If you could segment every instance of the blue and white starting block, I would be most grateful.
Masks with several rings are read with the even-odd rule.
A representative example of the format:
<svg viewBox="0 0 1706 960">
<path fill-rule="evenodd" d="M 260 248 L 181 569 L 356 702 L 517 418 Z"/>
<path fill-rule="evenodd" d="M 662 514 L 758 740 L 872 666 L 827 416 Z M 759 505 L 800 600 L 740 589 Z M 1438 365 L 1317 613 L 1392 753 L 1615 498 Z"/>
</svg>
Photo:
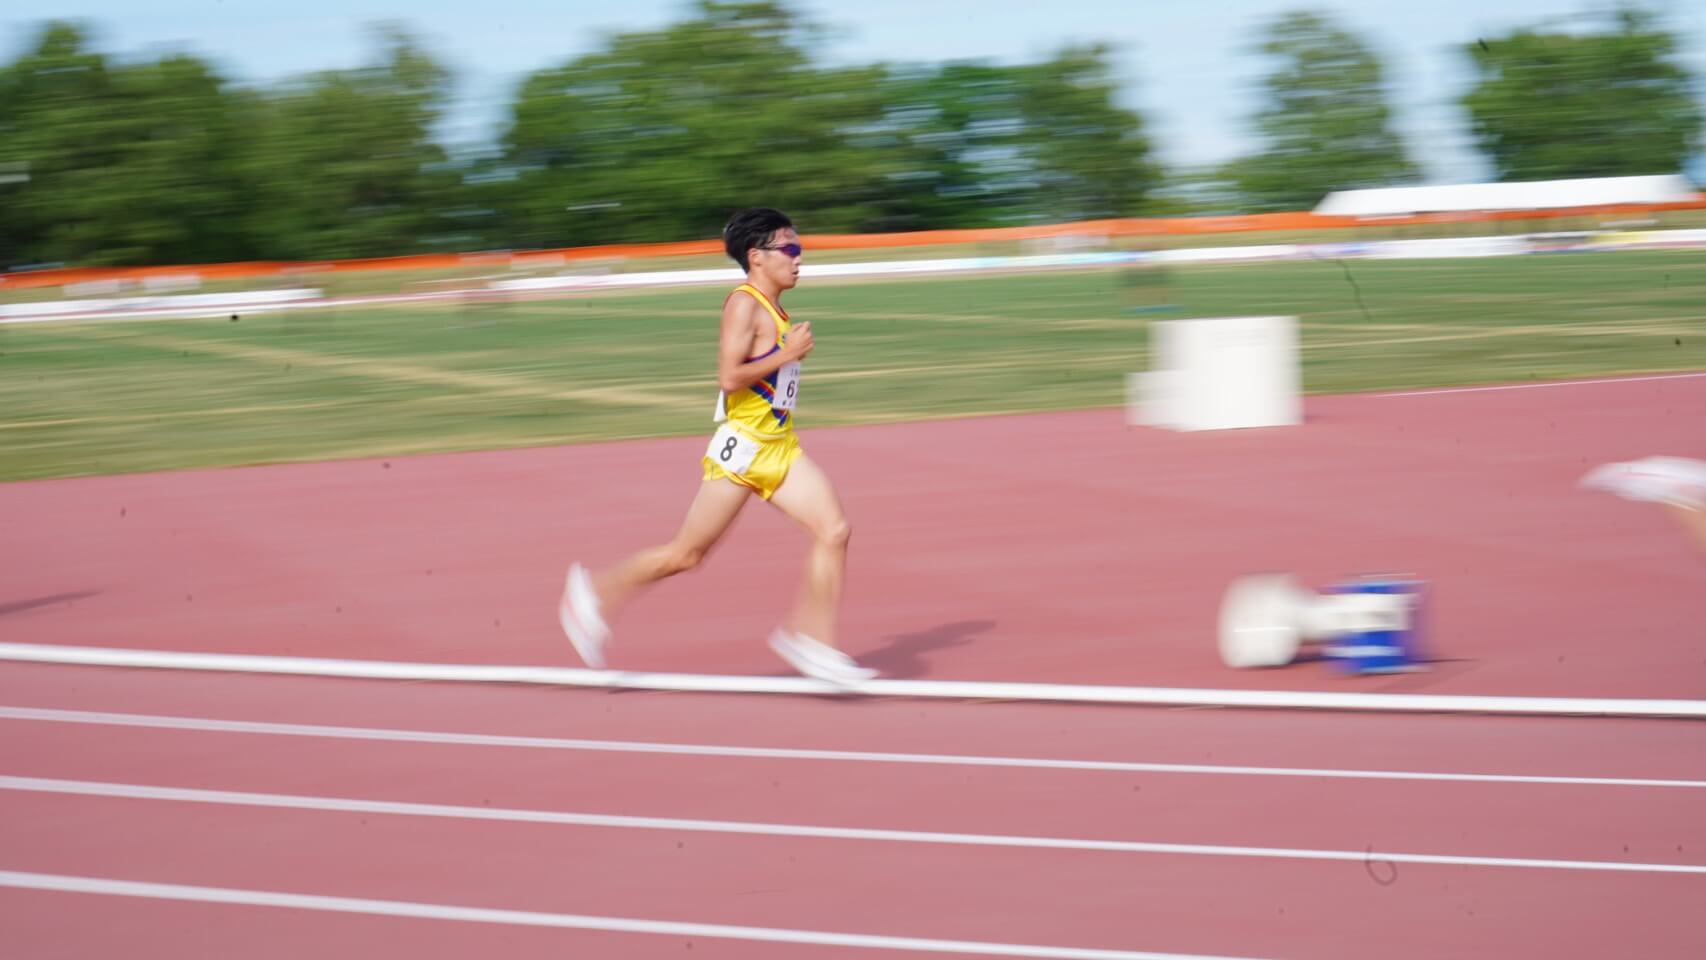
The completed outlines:
<svg viewBox="0 0 1706 960">
<path fill-rule="evenodd" d="M 1410 577 L 1366 576 L 1337 584 L 1318 594 L 1301 586 L 1288 574 L 1258 574 L 1236 578 L 1226 592 L 1221 608 L 1219 645 L 1222 659 L 1230 667 L 1241 669 L 1285 666 L 1297 660 L 1305 646 L 1317 646 L 1321 658 L 1334 661 L 1345 672 L 1355 674 L 1403 672 L 1423 669 L 1420 645 L 1422 600 L 1425 584 Z"/>
</svg>

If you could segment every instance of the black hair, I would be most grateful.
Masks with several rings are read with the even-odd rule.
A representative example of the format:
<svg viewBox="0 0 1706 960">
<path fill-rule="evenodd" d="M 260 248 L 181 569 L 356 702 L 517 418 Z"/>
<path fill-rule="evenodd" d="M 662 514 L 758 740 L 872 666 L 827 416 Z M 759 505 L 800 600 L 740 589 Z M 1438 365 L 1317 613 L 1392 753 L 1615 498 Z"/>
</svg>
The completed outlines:
<svg viewBox="0 0 1706 960">
<path fill-rule="evenodd" d="M 723 231 L 725 252 L 744 270 L 750 270 L 748 259 L 749 252 L 754 248 L 764 246 L 775 231 L 792 227 L 793 223 L 786 215 L 775 209 L 759 207 L 741 210 L 732 215 Z"/>
</svg>

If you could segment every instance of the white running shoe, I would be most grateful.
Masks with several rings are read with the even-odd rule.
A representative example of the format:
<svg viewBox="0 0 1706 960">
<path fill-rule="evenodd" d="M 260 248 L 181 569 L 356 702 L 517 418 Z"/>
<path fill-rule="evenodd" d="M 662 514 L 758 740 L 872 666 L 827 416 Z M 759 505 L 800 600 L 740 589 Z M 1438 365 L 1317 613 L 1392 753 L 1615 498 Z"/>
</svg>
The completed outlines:
<svg viewBox="0 0 1706 960">
<path fill-rule="evenodd" d="M 851 685 L 877 677 L 878 670 L 860 667 L 847 655 L 808 636 L 779 628 L 770 635 L 769 644 L 778 655 L 803 675 L 841 685 Z"/>
<path fill-rule="evenodd" d="M 600 602 L 587 571 L 579 563 L 572 565 L 568 573 L 564 591 L 559 603 L 559 622 L 584 663 L 592 669 L 605 669 L 603 651 L 610 638 L 611 633 L 600 612 Z"/>
<path fill-rule="evenodd" d="M 1706 507 L 1706 462 L 1677 457 L 1654 456 L 1636 461 L 1605 464 L 1593 470 L 1581 480 L 1582 486 L 1606 491 L 1630 500 L 1645 502 L 1667 503 L 1688 508 Z"/>
</svg>

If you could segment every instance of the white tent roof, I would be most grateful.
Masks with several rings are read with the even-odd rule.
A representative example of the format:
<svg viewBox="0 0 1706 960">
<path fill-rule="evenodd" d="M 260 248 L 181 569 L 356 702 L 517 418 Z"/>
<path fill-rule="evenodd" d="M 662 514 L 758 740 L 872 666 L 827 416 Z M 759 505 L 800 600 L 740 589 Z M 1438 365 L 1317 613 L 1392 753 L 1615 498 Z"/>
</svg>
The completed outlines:
<svg viewBox="0 0 1706 960">
<path fill-rule="evenodd" d="M 1315 214 L 1371 217 L 1454 211 L 1532 210 L 1626 204 L 1645 204 L 1696 201 L 1701 198 L 1688 180 L 1679 175 L 1648 176 L 1384 188 L 1338 191 L 1328 194 L 1314 210 Z"/>
</svg>

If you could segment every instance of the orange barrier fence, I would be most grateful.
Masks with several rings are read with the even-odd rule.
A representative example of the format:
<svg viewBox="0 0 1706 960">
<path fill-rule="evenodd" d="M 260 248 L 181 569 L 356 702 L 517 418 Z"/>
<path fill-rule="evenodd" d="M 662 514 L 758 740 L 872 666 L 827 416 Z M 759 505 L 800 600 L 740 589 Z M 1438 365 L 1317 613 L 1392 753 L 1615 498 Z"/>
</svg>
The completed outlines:
<svg viewBox="0 0 1706 960">
<path fill-rule="evenodd" d="M 1706 193 L 1693 201 L 1663 204 L 1583 207 L 1540 211 L 1465 212 L 1372 218 L 1329 216 L 1298 212 L 1209 217 L 1129 218 L 1001 228 L 959 229 L 877 234 L 813 234 L 803 238 L 808 248 L 840 250 L 1037 240 L 1064 237 L 1114 237 L 1198 235 L 1215 233 L 1332 230 L 1362 227 L 1390 227 L 1494 221 L 1555 220 L 1574 217 L 1642 215 L 1668 211 L 1706 209 Z M 720 254 L 718 239 L 654 243 L 637 243 L 540 250 L 437 254 L 312 262 L 274 261 L 117 268 L 58 268 L 0 276 L 0 290 L 16 290 L 104 281 L 141 282 L 154 278 L 194 275 L 204 282 L 354 271 L 451 270 L 486 264 L 505 269 L 578 260 L 627 259 Z"/>
</svg>

